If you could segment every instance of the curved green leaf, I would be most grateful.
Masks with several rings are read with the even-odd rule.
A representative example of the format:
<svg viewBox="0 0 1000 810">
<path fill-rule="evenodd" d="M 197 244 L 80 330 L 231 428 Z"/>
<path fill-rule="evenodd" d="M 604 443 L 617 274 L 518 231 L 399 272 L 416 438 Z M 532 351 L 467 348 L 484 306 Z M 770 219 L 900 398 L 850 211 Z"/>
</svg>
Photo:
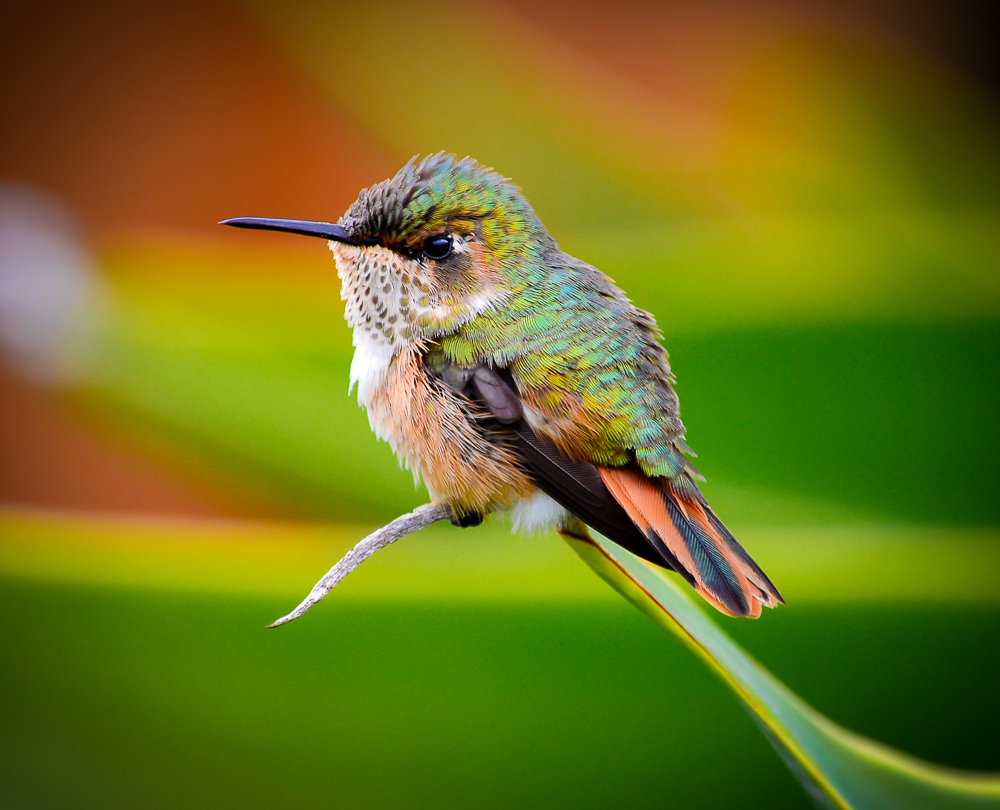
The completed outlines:
<svg viewBox="0 0 1000 810">
<path fill-rule="evenodd" d="M 675 635 L 707 663 L 739 696 L 785 761 L 820 806 L 832 808 L 930 810 L 969 808 L 1000 808 L 1000 775 L 963 773 L 926 763 L 842 728 L 806 704 L 732 640 L 698 607 L 679 584 L 619 547 L 599 537 L 590 542 L 566 536 L 567 542 L 602 578 L 646 614 Z"/>
</svg>

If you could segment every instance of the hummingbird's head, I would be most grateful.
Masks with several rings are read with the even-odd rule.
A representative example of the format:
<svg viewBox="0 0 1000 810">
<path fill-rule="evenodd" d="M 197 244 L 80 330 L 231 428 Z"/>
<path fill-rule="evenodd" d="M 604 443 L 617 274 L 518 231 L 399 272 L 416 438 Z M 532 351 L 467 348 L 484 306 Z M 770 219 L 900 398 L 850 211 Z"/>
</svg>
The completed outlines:
<svg viewBox="0 0 1000 810">
<path fill-rule="evenodd" d="M 552 241 L 517 186 L 473 160 L 440 153 L 407 163 L 394 177 L 363 190 L 337 224 L 253 218 L 230 219 L 223 223 L 241 227 L 280 230 L 329 239 L 341 279 L 348 323 L 381 345 L 394 346 L 421 337 L 432 338 L 448 332 L 511 295 L 522 265 L 535 262 Z"/>
</svg>

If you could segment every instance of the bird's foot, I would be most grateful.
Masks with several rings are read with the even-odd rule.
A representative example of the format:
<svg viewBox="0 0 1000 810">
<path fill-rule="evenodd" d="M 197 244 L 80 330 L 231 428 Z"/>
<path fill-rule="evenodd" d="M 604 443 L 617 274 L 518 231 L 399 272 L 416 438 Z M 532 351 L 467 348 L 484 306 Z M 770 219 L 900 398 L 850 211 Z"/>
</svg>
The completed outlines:
<svg viewBox="0 0 1000 810">
<path fill-rule="evenodd" d="M 454 526 L 462 528 L 467 528 L 480 525 L 483 521 L 484 515 L 478 512 L 471 512 L 463 515 L 453 514 L 449 522 Z"/>
</svg>

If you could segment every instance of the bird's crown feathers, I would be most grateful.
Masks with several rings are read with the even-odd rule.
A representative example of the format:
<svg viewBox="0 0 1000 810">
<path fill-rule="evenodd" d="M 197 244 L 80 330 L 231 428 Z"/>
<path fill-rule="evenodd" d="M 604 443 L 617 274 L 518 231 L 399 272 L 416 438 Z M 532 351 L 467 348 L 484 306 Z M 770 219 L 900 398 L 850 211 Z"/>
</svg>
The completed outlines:
<svg viewBox="0 0 1000 810">
<path fill-rule="evenodd" d="M 393 177 L 363 190 L 338 223 L 359 240 L 399 247 L 418 243 L 428 236 L 450 229 L 471 232 L 479 228 L 486 231 L 487 236 L 503 233 L 545 231 L 518 188 L 507 179 L 469 157 L 461 159 L 443 152 L 419 159 L 413 158 Z"/>
</svg>

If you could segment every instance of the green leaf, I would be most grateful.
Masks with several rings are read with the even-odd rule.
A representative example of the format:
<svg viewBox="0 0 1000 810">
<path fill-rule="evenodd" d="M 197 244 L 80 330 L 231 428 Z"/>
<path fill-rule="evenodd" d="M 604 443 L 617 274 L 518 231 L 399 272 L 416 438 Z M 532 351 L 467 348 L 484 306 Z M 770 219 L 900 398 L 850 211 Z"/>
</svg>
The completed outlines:
<svg viewBox="0 0 1000 810">
<path fill-rule="evenodd" d="M 737 694 L 798 779 L 821 807 L 922 810 L 970 808 L 1000 808 L 1000 774 L 969 774 L 926 763 L 840 727 L 802 701 L 739 646 L 695 604 L 680 584 L 612 543 L 599 538 L 590 542 L 568 537 L 567 542 L 597 574 L 661 626 L 673 633 L 709 665 Z"/>
</svg>

